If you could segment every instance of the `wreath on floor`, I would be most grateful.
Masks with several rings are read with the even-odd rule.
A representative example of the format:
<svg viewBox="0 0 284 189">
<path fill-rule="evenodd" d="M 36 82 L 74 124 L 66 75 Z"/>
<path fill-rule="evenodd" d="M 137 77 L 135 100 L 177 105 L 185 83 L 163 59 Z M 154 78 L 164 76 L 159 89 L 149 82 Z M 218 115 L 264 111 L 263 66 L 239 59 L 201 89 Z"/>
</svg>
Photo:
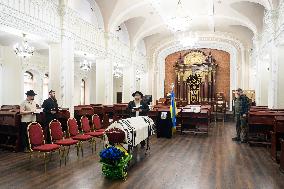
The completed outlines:
<svg viewBox="0 0 284 189">
<path fill-rule="evenodd" d="M 132 159 L 132 155 L 130 155 L 123 149 L 119 147 L 111 146 L 109 146 L 101 151 L 100 154 L 100 162 L 102 165 L 102 172 L 107 178 L 112 179 L 126 179 L 127 175 L 127 170 L 129 161 Z"/>
</svg>

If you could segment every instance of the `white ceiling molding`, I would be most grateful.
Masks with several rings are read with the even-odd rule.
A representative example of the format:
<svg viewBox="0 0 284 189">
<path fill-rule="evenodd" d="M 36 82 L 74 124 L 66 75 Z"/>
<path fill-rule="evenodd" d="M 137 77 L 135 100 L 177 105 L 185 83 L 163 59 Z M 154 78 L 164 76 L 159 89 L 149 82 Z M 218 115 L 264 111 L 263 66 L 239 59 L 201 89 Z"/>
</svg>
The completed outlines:
<svg viewBox="0 0 284 189">
<path fill-rule="evenodd" d="M 112 18 L 110 18 L 110 20 L 108 28 L 110 30 L 107 30 L 112 32 L 116 30 L 117 26 L 118 26 L 125 21 L 131 18 L 132 17 L 127 17 L 128 14 L 136 9 L 138 9 L 143 6 L 148 4 L 147 0 L 143 0 L 138 3 L 136 3 L 132 4 L 132 6 L 125 8 L 123 12 L 119 12 L 121 13 L 118 15 L 112 16 Z M 112 19 L 113 18 L 115 19 Z"/>
</svg>

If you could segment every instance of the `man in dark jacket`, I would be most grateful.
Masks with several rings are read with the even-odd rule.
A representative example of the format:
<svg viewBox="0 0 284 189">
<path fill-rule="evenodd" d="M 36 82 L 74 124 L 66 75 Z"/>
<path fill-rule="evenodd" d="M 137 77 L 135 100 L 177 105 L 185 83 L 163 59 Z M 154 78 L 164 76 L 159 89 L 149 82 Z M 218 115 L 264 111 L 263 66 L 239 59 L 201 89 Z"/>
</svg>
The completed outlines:
<svg viewBox="0 0 284 189">
<path fill-rule="evenodd" d="M 149 106 L 141 99 L 143 98 L 143 94 L 141 92 L 137 91 L 131 95 L 134 97 L 134 100 L 129 102 L 128 107 L 128 109 L 130 113 L 130 117 L 144 116 L 148 116 L 147 115 L 149 111 Z"/>
<path fill-rule="evenodd" d="M 45 128 L 44 128 L 47 135 L 47 141 L 50 142 L 50 138 L 49 127 L 49 123 L 54 119 L 56 119 L 56 114 L 58 111 L 58 106 L 57 101 L 55 95 L 55 91 L 51 90 L 49 93 L 49 98 L 44 101 L 42 105 L 43 111 L 45 114 Z"/>
<path fill-rule="evenodd" d="M 234 100 L 235 113 L 236 123 L 236 128 L 237 136 L 231 139 L 234 141 L 240 141 L 244 144 L 247 140 L 247 135 L 248 131 L 247 124 L 247 118 L 250 104 L 249 102 L 249 98 L 245 95 L 243 94 L 243 90 L 239 88 L 236 92 L 236 96 Z"/>
<path fill-rule="evenodd" d="M 130 117 L 147 116 L 147 115 L 149 111 L 149 106 L 142 100 L 143 96 L 143 94 L 141 92 L 137 91 L 131 95 L 134 97 L 134 100 L 129 102 L 128 107 L 128 109 L 130 113 Z M 143 148 L 144 148 L 146 143 L 145 140 L 143 142 L 142 140 L 140 144 L 142 149 Z"/>
</svg>

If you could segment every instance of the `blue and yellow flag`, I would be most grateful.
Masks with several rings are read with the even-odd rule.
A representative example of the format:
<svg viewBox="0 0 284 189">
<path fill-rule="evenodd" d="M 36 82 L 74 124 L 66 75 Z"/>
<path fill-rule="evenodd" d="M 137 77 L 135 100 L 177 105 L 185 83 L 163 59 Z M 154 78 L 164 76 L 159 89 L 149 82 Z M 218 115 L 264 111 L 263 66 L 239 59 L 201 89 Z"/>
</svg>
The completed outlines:
<svg viewBox="0 0 284 189">
<path fill-rule="evenodd" d="M 171 95 L 171 102 L 170 109 L 171 115 L 173 126 L 173 132 L 176 128 L 176 120 L 177 110 L 176 106 L 175 97 L 174 91 L 172 88 Z"/>
</svg>

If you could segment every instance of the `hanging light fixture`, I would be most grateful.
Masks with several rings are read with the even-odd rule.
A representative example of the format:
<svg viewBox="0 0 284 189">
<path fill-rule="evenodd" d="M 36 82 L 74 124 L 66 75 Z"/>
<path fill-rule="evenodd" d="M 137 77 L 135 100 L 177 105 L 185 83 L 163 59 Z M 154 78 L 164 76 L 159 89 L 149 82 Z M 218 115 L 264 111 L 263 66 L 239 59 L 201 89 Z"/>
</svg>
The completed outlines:
<svg viewBox="0 0 284 189">
<path fill-rule="evenodd" d="M 23 34 L 23 39 L 22 44 L 16 43 L 13 47 L 15 53 L 20 57 L 26 59 L 24 58 L 28 58 L 32 56 L 35 50 L 34 47 L 30 46 L 27 41 L 26 36 L 26 34 Z"/>
<path fill-rule="evenodd" d="M 176 9 L 176 12 L 174 16 L 173 17 L 169 17 L 166 21 L 166 23 L 171 31 L 174 32 L 186 31 L 189 27 L 191 23 L 192 19 L 191 18 L 187 13 L 189 12 L 185 10 L 182 4 L 182 2 L 183 1 L 179 0 L 178 1 Z"/>
<path fill-rule="evenodd" d="M 140 81 L 142 77 L 142 71 L 138 69 L 136 71 L 136 81 Z"/>
<path fill-rule="evenodd" d="M 197 34 L 195 33 L 189 33 L 185 32 L 187 33 L 178 33 L 175 35 L 179 42 L 183 47 L 187 47 L 194 48 L 199 40 L 199 38 Z"/>
<path fill-rule="evenodd" d="M 150 3 L 155 10 L 157 10 L 158 14 L 160 15 L 164 22 L 167 26 L 173 33 L 177 32 L 184 31 L 188 30 L 191 24 L 192 19 L 188 13 L 189 11 L 185 9 L 183 5 L 181 0 L 178 0 L 175 12 L 172 14 L 168 12 L 164 12 L 164 11 L 161 5 L 162 4 L 162 0 L 149 0 Z"/>
<path fill-rule="evenodd" d="M 121 78 L 123 75 L 122 66 L 117 63 L 114 65 L 113 74 L 114 78 Z"/>
<path fill-rule="evenodd" d="M 91 69 L 91 62 L 87 60 L 86 55 L 85 53 L 84 55 L 85 57 L 83 61 L 80 62 L 80 69 L 83 71 L 90 71 Z"/>
</svg>

